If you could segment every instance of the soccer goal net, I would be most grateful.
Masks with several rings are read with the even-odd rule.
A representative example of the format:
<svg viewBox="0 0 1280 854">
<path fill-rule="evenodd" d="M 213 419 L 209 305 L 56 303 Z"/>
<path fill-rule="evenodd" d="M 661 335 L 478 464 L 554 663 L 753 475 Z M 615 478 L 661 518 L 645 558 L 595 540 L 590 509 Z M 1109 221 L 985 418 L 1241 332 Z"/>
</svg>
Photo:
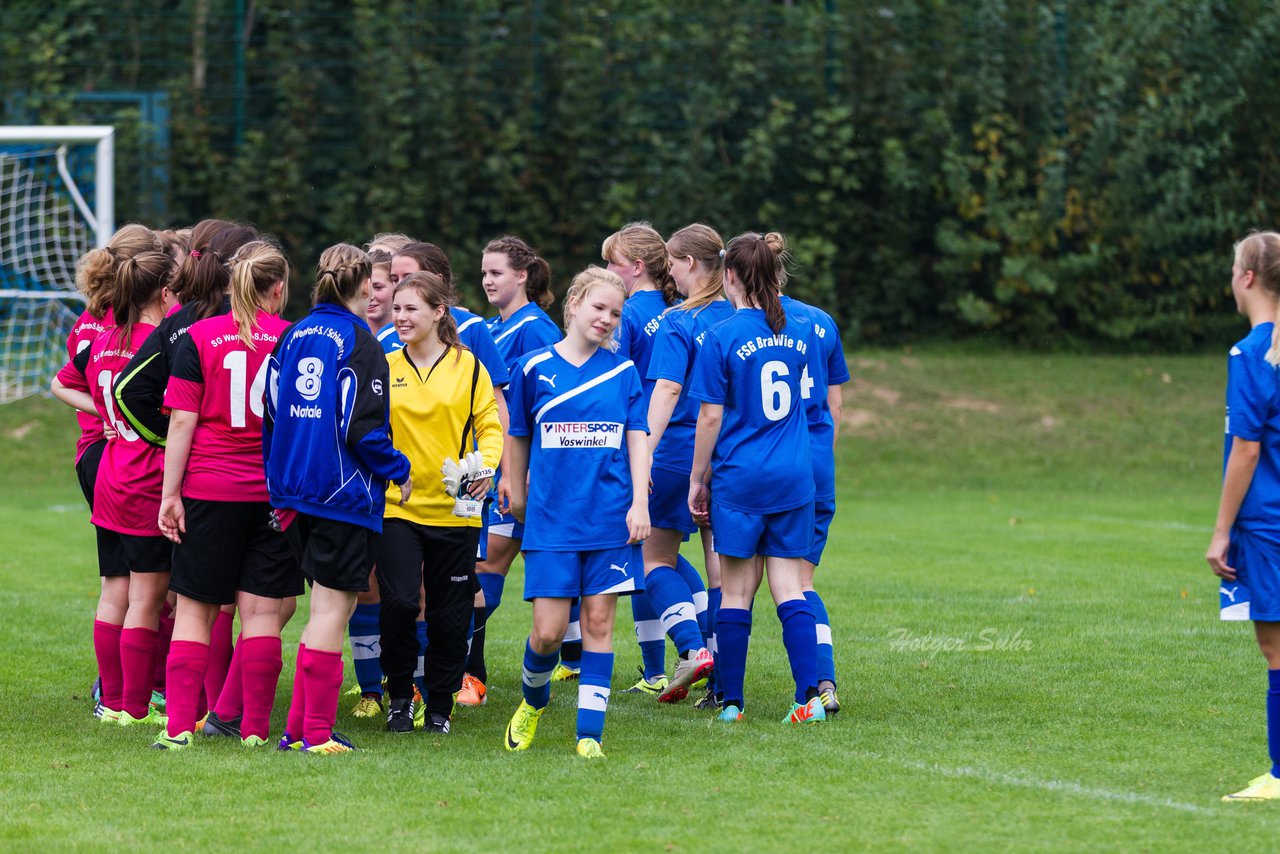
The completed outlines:
<svg viewBox="0 0 1280 854">
<path fill-rule="evenodd" d="M 47 390 L 53 375 L 66 359 L 65 341 L 83 306 L 75 287 L 76 264 L 80 256 L 91 248 L 105 245 L 114 231 L 113 176 L 113 128 L 109 126 L 11 127 L 0 127 L 0 404 Z"/>
</svg>

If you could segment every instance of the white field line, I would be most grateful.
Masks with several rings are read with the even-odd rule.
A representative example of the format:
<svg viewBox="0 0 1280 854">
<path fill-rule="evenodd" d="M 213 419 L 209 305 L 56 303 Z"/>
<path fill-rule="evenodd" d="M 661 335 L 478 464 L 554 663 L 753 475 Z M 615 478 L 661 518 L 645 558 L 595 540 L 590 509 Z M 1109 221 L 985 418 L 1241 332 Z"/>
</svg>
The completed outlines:
<svg viewBox="0 0 1280 854">
<path fill-rule="evenodd" d="M 1194 814 L 1222 815 L 1220 810 L 1197 804 L 1175 801 L 1170 798 L 1136 792 L 1118 791 L 1067 781 L 1043 779 L 1016 773 L 993 770 L 979 766 L 948 767 L 917 760 L 899 759 L 868 751 L 853 751 L 856 756 L 899 766 L 906 769 L 936 774 L 944 777 L 976 779 L 1002 785 L 1072 795 L 1102 801 L 1156 807 Z"/>
</svg>

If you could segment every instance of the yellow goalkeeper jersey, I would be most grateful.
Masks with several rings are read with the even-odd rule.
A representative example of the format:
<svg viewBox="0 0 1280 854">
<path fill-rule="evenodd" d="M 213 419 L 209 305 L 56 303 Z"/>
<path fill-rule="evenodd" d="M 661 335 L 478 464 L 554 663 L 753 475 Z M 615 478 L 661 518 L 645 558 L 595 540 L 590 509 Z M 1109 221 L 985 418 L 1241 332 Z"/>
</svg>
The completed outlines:
<svg viewBox="0 0 1280 854">
<path fill-rule="evenodd" d="M 453 515 L 454 499 L 446 493 L 440 470 L 446 458 L 459 459 L 460 450 L 473 451 L 473 439 L 488 466 L 496 469 L 503 447 L 503 436 L 490 376 L 470 351 L 451 349 L 434 365 L 415 365 L 403 348 L 387 355 L 390 372 L 389 402 L 393 444 L 410 459 L 413 485 L 409 502 L 401 507 L 398 486 L 388 486 L 385 518 L 398 518 L 425 525 L 481 527 L 481 518 L 464 518 Z M 470 415 L 472 424 L 463 436 Z"/>
</svg>

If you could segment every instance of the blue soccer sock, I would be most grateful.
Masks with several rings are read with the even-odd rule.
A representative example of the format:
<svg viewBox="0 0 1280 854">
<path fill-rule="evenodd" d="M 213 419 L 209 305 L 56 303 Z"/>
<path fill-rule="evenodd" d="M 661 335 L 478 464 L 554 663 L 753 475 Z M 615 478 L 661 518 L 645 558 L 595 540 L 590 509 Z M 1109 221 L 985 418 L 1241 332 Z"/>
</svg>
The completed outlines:
<svg viewBox="0 0 1280 854">
<path fill-rule="evenodd" d="M 719 675 L 725 703 L 744 708 L 744 691 L 745 669 L 752 622 L 751 610 L 735 608 L 720 608 L 718 618 L 718 643 L 720 651 L 716 671 Z"/>
<path fill-rule="evenodd" d="M 701 633 L 696 618 L 696 613 L 688 586 L 681 577 L 672 567 L 658 566 L 645 575 L 645 588 L 655 613 L 659 614 L 664 629 L 671 638 L 677 650 L 682 656 L 703 646 Z"/>
<path fill-rule="evenodd" d="M 357 604 L 349 623 L 349 633 L 354 671 L 362 694 L 382 694 L 382 672 L 380 664 L 380 628 L 379 623 L 380 603 Z"/>
<path fill-rule="evenodd" d="M 505 581 L 505 576 L 497 573 L 483 572 L 478 572 L 476 576 L 484 595 L 487 618 L 492 616 L 493 612 L 498 608 L 501 602 Z"/>
<path fill-rule="evenodd" d="M 570 609 L 569 622 L 567 626 L 560 651 L 560 661 L 568 668 L 579 669 L 581 665 L 582 651 L 582 637 L 580 623 L 580 600 L 573 599 Z"/>
<path fill-rule="evenodd" d="M 551 688 L 550 680 L 559 657 L 558 650 L 544 655 L 535 652 L 527 640 L 523 664 L 522 689 L 524 701 L 537 710 L 543 708 L 549 704 Z"/>
<path fill-rule="evenodd" d="M 795 685 L 795 702 L 804 703 L 817 695 L 817 655 L 816 632 L 813 610 L 805 599 L 783 601 L 777 608 L 777 613 L 782 626 L 783 642 L 786 649 Z"/>
<path fill-rule="evenodd" d="M 424 680 L 425 654 L 428 646 L 427 637 L 427 622 L 419 619 L 416 623 L 416 628 L 419 650 L 419 654 L 414 675 L 414 682 L 425 703 L 426 689 Z"/>
<path fill-rule="evenodd" d="M 804 595 L 814 614 L 816 627 L 817 655 L 817 676 L 819 685 L 825 681 L 830 681 L 833 685 L 836 684 L 832 634 L 829 622 L 829 616 L 821 598 L 816 591 L 805 591 Z"/>
<path fill-rule="evenodd" d="M 718 615 L 722 598 L 721 587 L 709 587 L 707 593 L 708 597 L 707 618 L 708 642 L 707 646 L 716 663 L 713 671 L 711 684 L 714 692 L 718 695 L 722 694 L 719 677 L 719 645 L 717 633 L 718 623 Z"/>
<path fill-rule="evenodd" d="M 654 610 L 647 594 L 641 590 L 630 596 L 635 632 L 642 656 L 644 678 L 650 680 L 665 673 L 665 649 L 666 637 L 660 620 Z"/>
<path fill-rule="evenodd" d="M 591 738 L 601 741 L 610 692 L 610 688 L 614 659 L 613 653 L 583 651 L 581 661 L 581 674 L 579 684 L 578 707 L 576 727 L 576 739 Z"/>
<path fill-rule="evenodd" d="M 1280 777 L 1280 670 L 1268 670 L 1269 688 L 1266 701 L 1268 745 L 1269 749 L 1269 755 L 1273 763 L 1271 773 L 1275 776 Z"/>
<path fill-rule="evenodd" d="M 683 555 L 677 555 L 677 562 L 674 568 L 688 587 L 691 594 L 691 600 L 695 608 L 696 621 L 703 636 L 703 646 L 706 646 L 709 638 L 707 620 L 708 597 L 707 590 L 700 573 Z"/>
</svg>

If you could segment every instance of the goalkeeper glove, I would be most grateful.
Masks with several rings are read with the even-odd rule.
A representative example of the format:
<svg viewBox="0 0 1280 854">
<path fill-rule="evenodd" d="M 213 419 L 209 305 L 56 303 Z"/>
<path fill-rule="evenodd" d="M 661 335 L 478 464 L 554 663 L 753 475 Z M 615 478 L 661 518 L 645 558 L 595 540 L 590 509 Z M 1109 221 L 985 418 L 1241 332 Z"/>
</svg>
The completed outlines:
<svg viewBox="0 0 1280 854">
<path fill-rule="evenodd" d="M 486 465 L 482 454 L 477 451 L 464 455 L 460 461 L 456 461 L 451 457 L 446 458 L 441 469 L 443 476 L 442 481 L 449 497 L 457 497 L 461 491 L 465 493 L 467 484 L 471 481 L 494 477 L 494 469 Z"/>
</svg>

